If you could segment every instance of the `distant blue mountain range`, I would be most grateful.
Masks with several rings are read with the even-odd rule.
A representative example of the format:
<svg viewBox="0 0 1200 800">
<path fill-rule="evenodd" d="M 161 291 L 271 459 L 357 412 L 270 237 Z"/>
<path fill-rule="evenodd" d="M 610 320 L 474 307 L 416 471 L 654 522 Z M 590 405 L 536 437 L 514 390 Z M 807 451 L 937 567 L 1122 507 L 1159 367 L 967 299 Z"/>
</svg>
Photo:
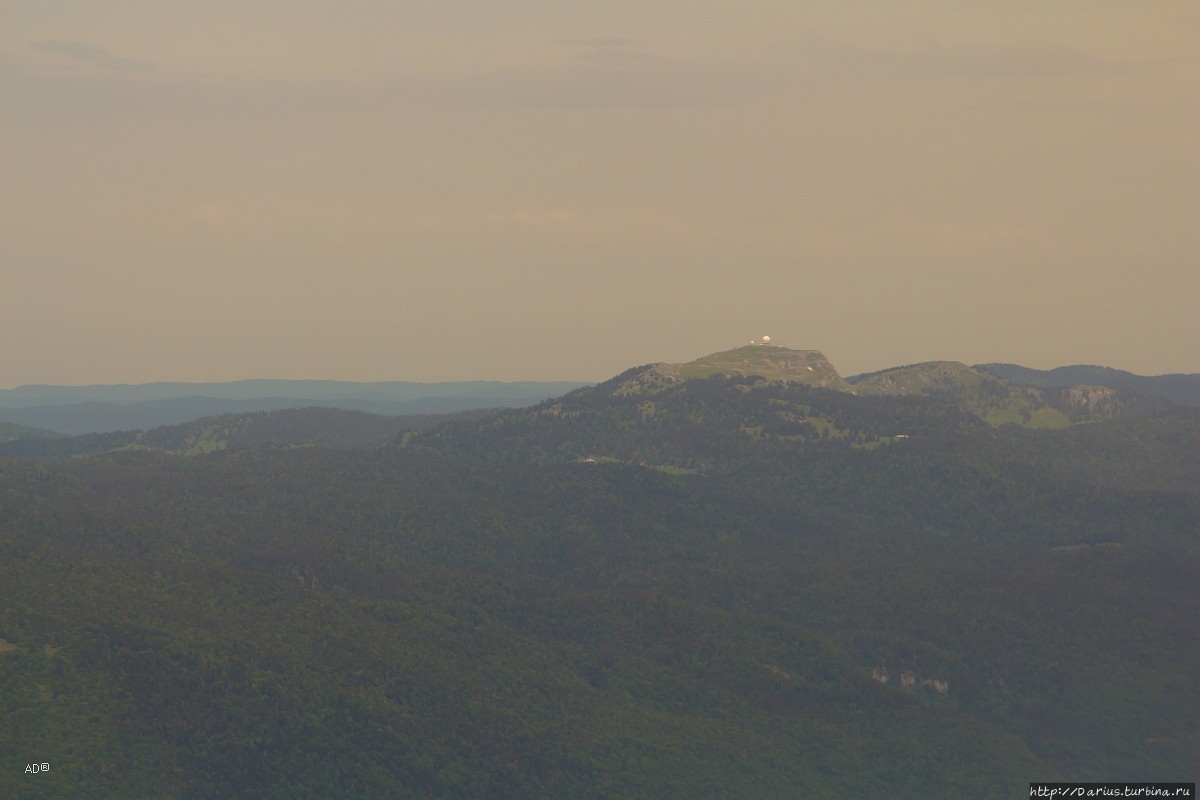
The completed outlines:
<svg viewBox="0 0 1200 800">
<path fill-rule="evenodd" d="M 122 430 L 143 430 L 162 425 L 179 424 L 208 416 L 318 406 L 389 415 L 444 413 L 486 408 L 523 407 L 589 384 L 570 381 L 540 382 L 471 381 L 426 383 L 393 381 L 362 383 L 356 382 L 259 379 L 219 383 L 166 382 L 132 385 L 54 386 L 31 385 L 0 391 L 0 421 L 67 434 L 101 433 Z"/>
</svg>

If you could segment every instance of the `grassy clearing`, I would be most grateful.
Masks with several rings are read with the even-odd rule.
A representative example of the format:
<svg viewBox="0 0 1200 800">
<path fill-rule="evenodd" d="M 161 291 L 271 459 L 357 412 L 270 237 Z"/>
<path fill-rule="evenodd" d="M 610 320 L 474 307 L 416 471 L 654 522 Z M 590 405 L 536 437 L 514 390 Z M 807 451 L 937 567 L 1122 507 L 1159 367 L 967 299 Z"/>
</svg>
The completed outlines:
<svg viewBox="0 0 1200 800">
<path fill-rule="evenodd" d="M 1045 407 L 1033 412 L 1029 420 L 1026 424 L 1028 427 L 1036 429 L 1053 429 L 1069 427 L 1071 423 L 1068 418 L 1059 411 L 1053 408 Z"/>
<path fill-rule="evenodd" d="M 646 465 L 651 468 L 664 473 L 674 475 L 695 475 L 698 471 L 692 468 L 685 468 L 668 465 Z"/>
<path fill-rule="evenodd" d="M 1013 424 L 1035 429 L 1052 429 L 1070 427 L 1070 420 L 1056 409 L 1045 407 L 1034 409 L 1029 402 L 1014 401 L 1004 406 L 991 409 L 982 415 L 984 419 L 990 426 L 997 427 L 1007 424 Z"/>
<path fill-rule="evenodd" d="M 184 454 L 189 455 L 202 455 L 225 449 L 228 443 L 227 439 L 228 431 L 216 426 L 210 426 L 198 435 L 189 436 L 185 441 Z"/>
</svg>

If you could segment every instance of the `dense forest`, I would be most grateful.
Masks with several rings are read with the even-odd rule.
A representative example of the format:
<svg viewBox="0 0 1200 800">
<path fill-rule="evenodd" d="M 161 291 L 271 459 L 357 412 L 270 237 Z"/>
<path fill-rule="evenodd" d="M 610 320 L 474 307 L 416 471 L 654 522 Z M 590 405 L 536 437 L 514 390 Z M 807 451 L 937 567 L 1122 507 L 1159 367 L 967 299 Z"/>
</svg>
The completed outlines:
<svg viewBox="0 0 1200 800">
<path fill-rule="evenodd" d="M 719 375 L 637 388 L 642 368 L 530 408 L 398 422 L 328 411 L 222 418 L 189 428 L 102 437 L 15 438 L 3 446 L 0 469 L 0 796 L 19 798 L 676 798 L 1015 797 L 1032 781 L 1194 781 L 1200 742 L 1196 688 L 1200 648 L 1200 410 L 1144 401 L 1052 431 L 996 422 L 953 395 L 863 395 L 746 375 Z"/>
</svg>

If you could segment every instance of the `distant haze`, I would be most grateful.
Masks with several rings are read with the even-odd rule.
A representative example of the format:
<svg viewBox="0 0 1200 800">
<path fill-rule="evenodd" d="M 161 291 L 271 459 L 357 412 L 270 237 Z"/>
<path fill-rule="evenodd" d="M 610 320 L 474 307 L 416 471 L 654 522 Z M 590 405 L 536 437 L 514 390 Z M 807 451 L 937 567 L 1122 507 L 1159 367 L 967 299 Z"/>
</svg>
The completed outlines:
<svg viewBox="0 0 1200 800">
<path fill-rule="evenodd" d="M 1144 375 L 1200 371 L 1200 6 L 1192 0 L 984 3 L 756 0 L 735 4 L 446 0 L 440 3 L 229 1 L 175 4 L 149 0 L 7 0 L 0 23 L 0 386 L 292 378 L 351 380 L 601 380 L 637 363 L 688 361 L 768 334 L 782 346 L 822 350 L 843 376 L 933 358 L 1042 367 L 1101 363 Z"/>
</svg>

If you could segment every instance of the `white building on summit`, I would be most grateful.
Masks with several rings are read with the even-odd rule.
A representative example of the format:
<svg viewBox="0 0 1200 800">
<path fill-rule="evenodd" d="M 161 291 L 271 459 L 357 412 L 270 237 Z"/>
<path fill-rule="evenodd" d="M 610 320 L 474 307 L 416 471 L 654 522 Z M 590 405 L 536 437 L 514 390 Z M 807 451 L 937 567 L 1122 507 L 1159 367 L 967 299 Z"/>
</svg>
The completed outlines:
<svg viewBox="0 0 1200 800">
<path fill-rule="evenodd" d="M 771 337 L 768 335 L 764 335 L 759 339 L 751 340 L 751 345 L 767 345 L 771 344 Z"/>
</svg>

